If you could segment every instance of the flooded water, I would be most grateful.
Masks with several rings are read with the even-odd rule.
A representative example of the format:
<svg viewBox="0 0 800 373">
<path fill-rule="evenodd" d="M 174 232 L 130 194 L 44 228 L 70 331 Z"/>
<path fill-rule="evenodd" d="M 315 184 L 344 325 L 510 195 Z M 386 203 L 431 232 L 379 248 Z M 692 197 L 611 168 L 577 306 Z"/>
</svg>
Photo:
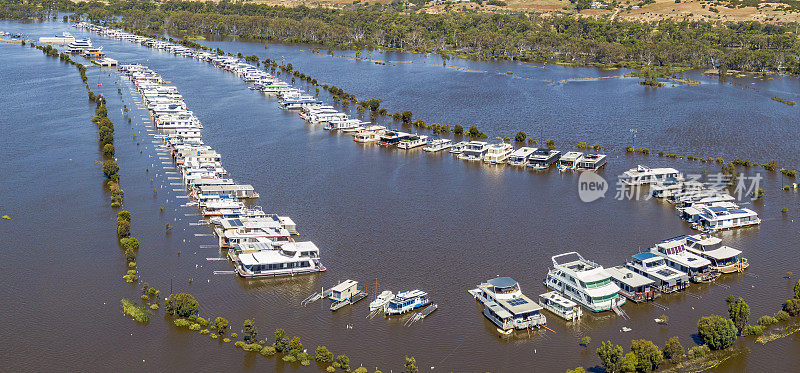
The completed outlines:
<svg viewBox="0 0 800 373">
<path fill-rule="evenodd" d="M 605 266 L 622 264 L 633 254 L 667 238 L 692 232 L 669 204 L 613 199 L 615 175 L 639 164 L 675 167 L 685 172 L 719 172 L 716 165 L 656 157 L 626 155 L 619 149 L 629 145 L 631 128 L 637 129 L 637 146 L 683 154 L 750 158 L 798 167 L 797 108 L 772 101 L 772 96 L 795 101 L 800 95 L 800 82 L 795 78 L 739 79 L 725 85 L 694 72 L 686 73 L 701 85 L 648 89 L 624 78 L 560 83 L 562 79 L 620 75 L 624 72 L 509 63 L 448 61 L 466 70 L 442 67 L 438 57 L 372 52 L 372 59 L 412 62 L 377 64 L 338 57 L 310 53 L 307 47 L 235 42 L 204 42 L 209 46 L 291 62 L 298 70 L 364 98 L 381 98 L 390 111 L 410 110 L 428 123 L 475 124 L 494 138 L 523 130 L 538 139 L 553 138 L 561 151 L 572 150 L 578 140 L 610 147 L 608 168 L 600 172 L 613 187 L 603 200 L 583 204 L 577 196 L 577 175 L 490 167 L 462 162 L 449 155 L 357 145 L 349 135 L 332 134 L 280 109 L 275 100 L 251 90 L 240 79 L 206 63 L 75 30 L 62 23 L 28 24 L 0 22 L 0 29 L 40 37 L 67 31 L 90 38 L 121 63 L 145 63 L 179 88 L 189 106 L 204 124 L 204 141 L 223 154 L 223 164 L 235 180 L 255 186 L 265 210 L 293 217 L 302 236 L 320 246 L 327 273 L 287 278 L 250 281 L 212 271 L 232 269 L 229 262 L 206 259 L 222 257 L 209 228 L 197 225 L 197 209 L 186 207 L 150 137 L 148 113 L 136 107 L 129 83 L 114 70 L 91 67 L 87 73 L 93 90 L 108 97 L 126 209 L 133 213 L 132 233 L 142 242 L 137 261 L 141 278 L 163 292 L 190 292 L 199 300 L 201 317 L 225 316 L 237 330 L 245 318 L 255 318 L 263 339 L 277 327 L 300 337 L 310 352 L 319 344 L 350 357 L 352 365 L 401 371 L 404 354 L 415 356 L 422 371 L 557 371 L 600 364 L 593 348 L 606 339 L 627 347 L 632 339 L 648 338 L 660 345 L 677 334 L 685 346 L 692 346 L 697 320 L 705 314 L 725 314 L 725 296 L 743 296 L 752 306 L 751 324 L 762 315 L 775 313 L 790 295 L 793 282 L 782 277 L 789 271 L 800 273 L 798 194 L 778 189 L 788 182 L 778 174 L 765 174 L 766 199 L 749 205 L 764 219 L 760 227 L 720 233 L 728 245 L 742 249 L 752 265 L 746 272 L 658 299 L 657 304 L 624 305 L 631 321 L 606 313 L 589 316 L 570 326 L 548 313 L 548 330 L 500 337 L 466 290 L 494 276 L 513 276 L 531 298 L 546 291 L 541 284 L 554 255 L 573 250 Z M 138 296 L 138 287 L 124 283 L 125 261 L 114 235 L 114 214 L 102 184 L 93 114 L 76 69 L 25 46 L 0 44 L 0 72 L 6 88 L 0 99 L 0 149 L 5 186 L 0 193 L 0 213 L 13 219 L 0 221 L 3 315 L 9 322 L 2 342 L 8 371 L 91 370 L 111 364 L 122 370 L 312 370 L 250 354 L 164 322 L 160 311 L 145 327 L 120 315 L 119 299 Z M 312 292 L 349 278 L 380 290 L 426 289 L 440 310 L 412 327 L 403 327 L 404 318 L 367 318 L 366 301 L 331 314 L 325 301 L 302 308 L 298 303 Z M 800 366 L 800 337 L 794 336 L 762 346 L 740 339 L 752 352 L 718 367 L 720 371 L 762 370 L 791 371 Z M 577 345 L 582 335 L 593 338 L 589 349 Z M 666 327 L 652 321 L 663 313 L 670 317 Z M 123 104 L 132 108 L 130 126 L 122 114 Z"/>
</svg>

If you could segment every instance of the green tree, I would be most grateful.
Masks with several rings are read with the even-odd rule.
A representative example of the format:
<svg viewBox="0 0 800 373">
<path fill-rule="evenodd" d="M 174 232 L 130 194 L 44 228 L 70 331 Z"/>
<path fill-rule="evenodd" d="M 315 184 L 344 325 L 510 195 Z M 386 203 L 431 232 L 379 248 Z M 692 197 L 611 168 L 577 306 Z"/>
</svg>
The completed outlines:
<svg viewBox="0 0 800 373">
<path fill-rule="evenodd" d="M 228 320 L 222 317 L 216 317 L 214 321 L 214 327 L 213 329 L 220 335 L 224 335 L 226 331 L 229 324 Z"/>
<path fill-rule="evenodd" d="M 350 358 L 345 355 L 338 355 L 335 362 L 338 363 L 341 368 L 346 370 L 349 369 L 349 364 Z"/>
<path fill-rule="evenodd" d="M 632 373 L 637 372 L 637 367 L 639 363 L 636 354 L 632 352 L 628 352 L 630 353 L 625 354 L 620 361 L 619 366 L 619 372 L 624 373 Z"/>
<path fill-rule="evenodd" d="M 669 360 L 674 362 L 679 360 L 685 352 L 684 348 L 680 342 L 678 337 L 676 336 L 669 339 L 666 343 L 662 351 L 665 358 Z"/>
<path fill-rule="evenodd" d="M 515 136 L 514 138 L 516 142 L 525 142 L 527 135 L 524 131 L 519 131 Z"/>
<path fill-rule="evenodd" d="M 107 157 L 113 157 L 115 153 L 115 149 L 113 145 L 113 144 L 108 143 L 110 144 L 105 144 L 103 147 L 103 154 Z"/>
<path fill-rule="evenodd" d="M 716 315 L 702 317 L 698 322 L 698 334 L 703 342 L 712 350 L 720 350 L 730 347 L 736 341 L 737 335 L 737 329 L 734 323 L 729 319 Z"/>
<path fill-rule="evenodd" d="M 638 340 L 633 340 L 631 344 L 631 351 L 636 357 L 637 362 L 636 366 L 636 370 L 640 372 L 651 372 L 658 368 L 658 367 L 662 362 L 664 358 L 662 351 L 651 341 L 642 339 Z"/>
<path fill-rule="evenodd" d="M 323 363 L 329 363 L 333 362 L 334 354 L 328 350 L 326 346 L 318 346 L 315 351 L 314 359 L 318 362 Z"/>
<path fill-rule="evenodd" d="M 102 170 L 105 176 L 110 178 L 111 176 L 116 175 L 119 170 L 119 167 L 115 161 L 111 160 L 105 160 L 103 163 Z"/>
<path fill-rule="evenodd" d="M 198 309 L 198 303 L 192 295 L 187 293 L 179 293 L 177 294 L 171 294 L 168 298 L 166 302 L 167 309 L 175 310 L 169 313 L 182 317 L 196 316 Z"/>
<path fill-rule="evenodd" d="M 247 337 L 244 339 L 251 341 L 251 343 L 253 343 L 258 340 L 257 339 L 257 330 L 258 330 L 255 324 L 254 319 L 246 319 L 243 325 L 244 333 Z"/>
<path fill-rule="evenodd" d="M 459 135 L 463 134 L 464 130 L 462 126 L 460 125 L 455 125 L 453 128 L 453 133 L 457 135 Z"/>
<path fill-rule="evenodd" d="M 750 313 L 750 308 L 748 304 L 740 297 L 732 299 L 734 297 L 729 297 L 727 302 L 728 308 L 729 318 L 733 321 L 736 326 L 737 330 L 740 332 L 747 324 Z"/>
<path fill-rule="evenodd" d="M 596 350 L 603 366 L 607 372 L 614 373 L 620 371 L 620 362 L 623 356 L 623 349 L 621 346 L 615 345 L 610 341 L 605 341 Z"/>
<path fill-rule="evenodd" d="M 566 373 L 586 373 L 586 370 L 582 367 L 577 367 L 574 369 L 567 369 Z"/>
<path fill-rule="evenodd" d="M 783 306 L 783 310 L 791 316 L 799 316 L 800 314 L 800 299 L 795 298 L 786 301 Z"/>
<path fill-rule="evenodd" d="M 416 365 L 416 361 L 414 357 L 410 357 L 406 356 L 405 359 L 404 368 L 404 372 L 407 373 L 417 373 L 420 371 L 419 370 Z"/>
<path fill-rule="evenodd" d="M 288 350 L 292 352 L 302 352 L 303 350 L 303 346 L 299 337 L 295 336 L 295 337 L 291 338 L 287 344 Z"/>
<path fill-rule="evenodd" d="M 276 329 L 274 333 L 275 337 L 275 341 L 272 346 L 279 352 L 284 352 L 288 350 L 288 339 L 285 335 L 285 331 L 282 329 Z"/>
<path fill-rule="evenodd" d="M 800 279 L 798 279 L 794 287 L 794 298 L 796 299 L 800 299 Z"/>
<path fill-rule="evenodd" d="M 585 347 L 587 347 L 591 342 L 591 337 L 589 336 L 585 336 L 581 338 L 580 343 L 582 345 Z"/>
<path fill-rule="evenodd" d="M 402 122 L 407 125 L 411 123 L 412 121 L 412 117 L 413 115 L 411 111 L 403 111 L 401 115 Z"/>
</svg>

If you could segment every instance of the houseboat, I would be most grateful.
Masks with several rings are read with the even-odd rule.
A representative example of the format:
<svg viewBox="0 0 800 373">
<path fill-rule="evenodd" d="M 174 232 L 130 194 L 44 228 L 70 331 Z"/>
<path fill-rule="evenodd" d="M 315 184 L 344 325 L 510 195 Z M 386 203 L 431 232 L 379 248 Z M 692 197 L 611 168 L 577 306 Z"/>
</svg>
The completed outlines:
<svg viewBox="0 0 800 373">
<path fill-rule="evenodd" d="M 556 291 L 552 291 L 539 295 L 539 304 L 550 312 L 568 321 L 574 321 L 579 320 L 582 316 L 582 309 L 578 304 L 566 298 L 557 292 Z"/>
<path fill-rule="evenodd" d="M 617 266 L 605 269 L 611 276 L 612 281 L 620 287 L 620 293 L 628 299 L 636 303 L 653 300 L 659 295 L 654 286 L 655 282 L 647 277 L 639 274 L 623 266 Z"/>
<path fill-rule="evenodd" d="M 684 235 L 670 239 L 664 241 L 651 248 L 651 252 L 665 259 L 666 264 L 672 268 L 687 274 L 692 282 L 700 283 L 711 282 L 717 279 L 720 275 L 720 273 L 711 269 L 711 261 L 686 250 L 687 242 L 687 236 Z"/>
<path fill-rule="evenodd" d="M 258 243 L 241 244 L 228 251 L 228 257 L 234 263 L 235 273 L 244 278 L 272 277 L 277 276 L 291 276 L 299 274 L 321 272 L 326 270 L 320 262 L 318 247 L 312 242 L 285 242 L 278 245 L 271 242 L 262 242 Z"/>
<path fill-rule="evenodd" d="M 330 289 L 329 301 L 331 300 L 330 310 L 334 312 L 343 307 L 352 304 L 354 304 L 367 297 L 367 293 L 358 289 L 358 282 L 353 280 L 347 280 L 340 283 Z"/>
<path fill-rule="evenodd" d="M 643 252 L 634 255 L 632 260 L 626 263 L 626 267 L 639 274 L 647 277 L 654 281 L 653 286 L 662 293 L 670 293 L 682 290 L 690 286 L 689 277 L 686 273 L 670 268 L 662 257 L 650 252 Z"/>
<path fill-rule="evenodd" d="M 452 145 L 449 151 L 449 153 L 454 154 L 461 154 L 468 143 L 469 142 L 463 141 L 462 141 Z"/>
<path fill-rule="evenodd" d="M 558 170 L 562 172 L 567 171 L 573 170 L 577 169 L 578 164 L 583 158 L 584 154 L 581 152 L 570 151 L 561 156 L 558 162 Z"/>
<path fill-rule="evenodd" d="M 510 154 L 508 160 L 508 164 L 514 166 L 524 166 L 527 164 L 528 158 L 531 154 L 537 150 L 537 148 L 526 147 L 522 147 L 517 149 Z"/>
<path fill-rule="evenodd" d="M 251 199 L 260 197 L 255 191 L 252 185 L 246 184 L 241 185 L 234 184 L 230 185 L 202 185 L 197 188 L 200 194 L 211 195 L 231 195 L 241 199 Z"/>
<path fill-rule="evenodd" d="M 427 293 L 421 290 L 413 290 L 409 291 L 397 293 L 394 298 L 389 301 L 385 308 L 386 315 L 394 315 L 403 314 L 427 305 L 430 303 Z"/>
<path fill-rule="evenodd" d="M 376 126 L 368 126 L 362 129 L 354 135 L 354 141 L 358 143 L 370 143 L 379 141 L 381 136 L 387 129 L 383 126 L 374 125 Z"/>
<path fill-rule="evenodd" d="M 411 134 L 397 131 L 390 130 L 381 135 L 379 141 L 379 145 L 384 146 L 392 146 L 397 144 L 401 141 L 411 136 Z"/>
<path fill-rule="evenodd" d="M 610 274 L 599 264 L 586 260 L 576 252 L 570 252 L 552 257 L 553 269 L 549 270 L 544 285 L 552 290 L 556 291 L 593 312 L 598 312 L 610 310 L 625 303 L 625 298 L 619 294 L 620 288 L 612 282 Z M 561 263 L 557 260 L 564 257 L 570 257 L 568 261 Z"/>
<path fill-rule="evenodd" d="M 424 135 L 418 135 L 414 134 L 402 140 L 397 144 L 397 148 L 402 149 L 410 149 L 425 145 L 427 142 L 428 136 Z"/>
<path fill-rule="evenodd" d="M 555 162 L 559 160 L 561 152 L 557 150 L 554 150 L 539 148 L 530 155 L 528 159 L 527 167 L 537 170 L 543 170 L 548 168 L 552 166 Z"/>
<path fill-rule="evenodd" d="M 654 169 L 639 165 L 637 168 L 626 171 L 618 178 L 623 184 L 632 186 L 639 185 L 649 185 L 664 181 L 669 178 L 680 180 L 684 180 L 682 174 L 674 168 L 652 168 Z"/>
<path fill-rule="evenodd" d="M 483 162 L 491 164 L 502 164 L 506 163 L 510 155 L 514 150 L 511 144 L 505 143 L 500 143 L 496 144 L 493 144 L 489 146 L 483 158 Z"/>
<path fill-rule="evenodd" d="M 487 142 L 479 141 L 469 141 L 464 147 L 462 151 L 458 156 L 458 159 L 466 160 L 471 161 L 481 161 L 488 150 L 489 145 Z"/>
<path fill-rule="evenodd" d="M 605 166 L 607 162 L 607 155 L 603 154 L 587 154 L 578 162 L 577 169 L 582 170 L 595 171 Z"/>
<path fill-rule="evenodd" d="M 707 259 L 711 262 L 710 268 L 723 274 L 741 272 L 748 268 L 749 264 L 746 258 L 741 257 L 742 251 L 722 244 L 722 240 L 720 238 L 705 234 L 686 236 L 686 250 Z"/>
<path fill-rule="evenodd" d="M 517 329 L 526 329 L 546 324 L 546 317 L 540 312 L 542 307 L 523 294 L 517 281 L 509 277 L 497 277 L 480 284 L 474 289 L 468 291 L 474 298 L 484 306 L 483 315 L 500 329 L 504 330 Z"/>
<path fill-rule="evenodd" d="M 702 190 L 704 186 L 702 182 L 691 180 L 685 181 L 681 181 L 675 178 L 667 178 L 666 180 L 653 184 L 650 189 L 652 196 L 658 198 L 667 198 L 676 196 L 684 193 Z"/>
<path fill-rule="evenodd" d="M 448 149 L 453 145 L 452 140 L 448 139 L 444 139 L 438 138 L 440 139 L 434 139 L 428 142 L 428 143 L 423 149 L 424 151 L 429 152 L 438 152 L 443 150 Z"/>
<path fill-rule="evenodd" d="M 377 310 L 384 310 L 385 306 L 389 303 L 390 300 L 394 298 L 394 292 L 387 290 L 382 292 L 369 304 L 369 309 L 371 313 Z"/>
<path fill-rule="evenodd" d="M 709 206 L 699 206 L 699 210 L 698 221 L 692 225 L 692 227 L 704 232 L 710 233 L 726 229 L 731 229 L 756 225 L 760 224 L 761 220 L 756 212 L 750 209 L 737 207 Z"/>
</svg>

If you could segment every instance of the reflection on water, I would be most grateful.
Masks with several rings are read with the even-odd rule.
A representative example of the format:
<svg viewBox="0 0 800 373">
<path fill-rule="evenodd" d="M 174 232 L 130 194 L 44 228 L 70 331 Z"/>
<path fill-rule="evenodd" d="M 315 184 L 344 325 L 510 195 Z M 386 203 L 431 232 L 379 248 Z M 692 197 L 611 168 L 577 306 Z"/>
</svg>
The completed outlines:
<svg viewBox="0 0 800 373">
<path fill-rule="evenodd" d="M 130 126 L 119 109 L 135 101 L 127 82 L 114 71 L 90 67 L 88 79 L 108 98 L 127 209 L 133 212 L 132 230 L 142 243 L 137 260 L 142 279 L 163 291 L 187 291 L 199 298 L 202 317 L 226 316 L 236 330 L 245 318 L 255 318 L 265 339 L 276 327 L 301 337 L 310 351 L 319 343 L 361 365 L 400 370 L 403 355 L 414 355 L 422 367 L 459 371 L 546 371 L 598 364 L 595 347 L 608 338 L 627 347 L 632 339 L 647 338 L 661 344 L 675 334 L 688 346 L 701 315 L 726 313 L 724 298 L 730 294 L 742 296 L 751 304 L 753 318 L 776 312 L 794 283 L 781 277 L 789 270 L 800 274 L 796 209 L 781 215 L 780 206 L 797 206 L 797 194 L 778 190 L 787 181 L 776 175 L 766 178 L 767 200 L 751 205 L 765 219 L 761 227 L 719 233 L 728 245 L 742 249 L 752 265 L 746 273 L 722 277 L 714 284 L 692 285 L 688 291 L 661 297 L 655 303 L 625 304 L 630 321 L 608 314 L 587 314 L 577 323 L 568 323 L 548 313 L 548 328 L 500 337 L 466 291 L 481 281 L 498 275 L 514 277 L 532 299 L 547 290 L 541 285 L 553 255 L 575 250 L 605 266 L 622 265 L 631 255 L 667 238 L 692 232 L 670 205 L 654 201 L 618 201 L 611 194 L 593 203 L 581 203 L 577 195 L 577 173 L 539 172 L 456 160 L 452 155 L 398 150 L 354 143 L 349 135 L 331 134 L 279 109 L 274 100 L 252 91 L 236 77 L 200 62 L 74 30 L 60 23 L 30 24 L 0 22 L 1 29 L 40 36 L 69 31 L 79 37 L 88 36 L 121 62 L 147 64 L 177 86 L 204 126 L 204 140 L 222 154 L 225 167 L 237 181 L 253 184 L 266 211 L 291 215 L 303 237 L 319 245 L 327 273 L 250 281 L 212 272 L 231 269 L 229 262 L 205 260 L 220 253 L 206 227 L 186 224 L 197 221 L 196 210 L 181 204 L 159 164 L 147 131 L 149 120 L 144 110 L 132 109 Z M 0 206 L 14 218 L 0 224 L 2 298 L 9 300 L 4 316 L 16 318 L 2 344 L 13 371 L 45 370 L 55 361 L 69 370 L 91 370 L 100 356 L 112 356 L 123 370 L 172 369 L 208 371 L 259 369 L 293 371 L 298 367 L 217 346 L 221 342 L 179 330 L 156 315 L 146 328 L 120 316 L 118 300 L 138 297 L 137 289 L 120 280 L 126 266 L 114 238 L 114 215 L 101 184 L 92 111 L 74 68 L 17 45 L 0 45 L 0 74 L 11 82 L 0 100 L 2 130 L 0 157 L 9 191 L 0 193 Z M 795 109 L 768 99 L 778 90 L 785 99 L 797 97 L 797 79 L 740 80 L 755 90 L 720 84 L 689 72 L 702 86 L 647 90 L 628 78 L 551 84 L 564 78 L 611 75 L 620 73 L 557 67 L 536 69 L 522 63 L 458 61 L 458 65 L 490 73 L 473 73 L 435 66 L 437 56 L 373 52 L 374 59 L 414 61 L 387 66 L 310 54 L 303 47 L 207 41 L 225 50 L 290 61 L 301 71 L 364 98 L 380 97 L 391 111 L 409 109 L 428 122 L 477 123 L 491 135 L 511 136 L 520 129 L 537 138 L 553 138 L 562 152 L 580 140 L 620 149 L 628 144 L 630 128 L 638 128 L 637 141 L 651 148 L 703 155 L 732 154 L 797 163 L 797 132 L 793 128 Z M 377 277 L 380 290 L 426 289 L 440 310 L 409 328 L 402 325 L 408 316 L 367 319 L 367 300 L 331 314 L 327 299 L 302 307 L 298 304 L 310 294 L 349 278 L 372 288 Z M 719 368 L 724 371 L 767 369 L 787 371 L 798 365 L 797 337 L 768 344 Z M 614 176 L 639 164 L 676 167 L 686 172 L 717 171 L 717 165 L 612 152 L 603 175 L 613 188 Z M 593 337 L 588 349 L 577 345 L 581 336 Z M 511 70 L 528 81 L 492 73 Z M 652 321 L 663 313 L 670 318 L 666 326 Z M 176 228 L 167 235 L 163 228 L 168 221 Z M 60 345 L 56 351 L 30 347 Z"/>
</svg>

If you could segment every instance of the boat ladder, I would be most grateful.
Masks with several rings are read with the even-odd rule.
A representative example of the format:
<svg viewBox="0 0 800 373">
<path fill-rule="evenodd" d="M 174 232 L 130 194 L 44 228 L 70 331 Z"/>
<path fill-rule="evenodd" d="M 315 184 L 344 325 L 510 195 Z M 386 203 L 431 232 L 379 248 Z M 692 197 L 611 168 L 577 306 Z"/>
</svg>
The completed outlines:
<svg viewBox="0 0 800 373">
<path fill-rule="evenodd" d="M 612 306 L 612 310 L 619 316 L 627 320 L 630 320 L 630 318 L 628 314 L 618 306 L 614 305 L 616 306 Z"/>
<path fill-rule="evenodd" d="M 368 319 L 372 319 L 383 311 L 382 307 L 377 309 L 373 310 L 369 313 L 367 317 Z"/>
</svg>

